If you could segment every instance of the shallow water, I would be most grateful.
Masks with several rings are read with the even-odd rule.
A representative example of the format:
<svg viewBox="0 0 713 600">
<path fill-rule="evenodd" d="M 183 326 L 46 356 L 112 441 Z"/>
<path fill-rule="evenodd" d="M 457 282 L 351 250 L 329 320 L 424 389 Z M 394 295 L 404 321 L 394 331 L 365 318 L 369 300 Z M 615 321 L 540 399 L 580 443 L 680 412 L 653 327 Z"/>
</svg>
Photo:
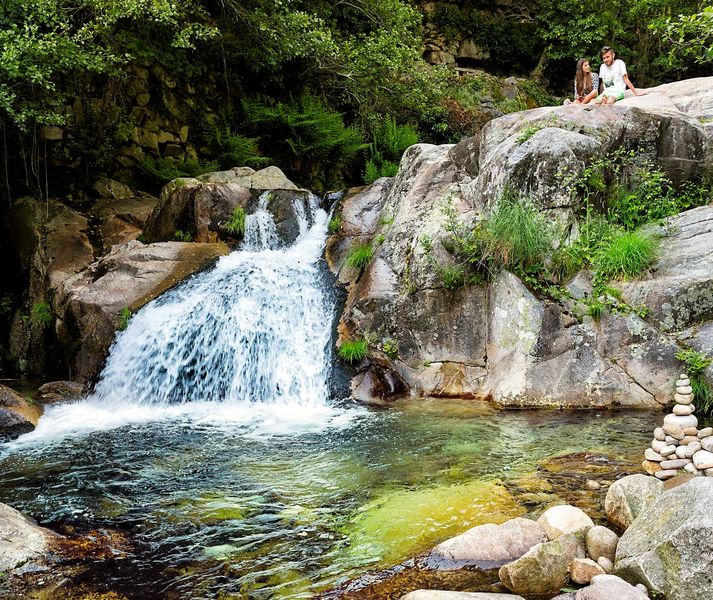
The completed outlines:
<svg viewBox="0 0 713 600">
<path fill-rule="evenodd" d="M 251 420 L 245 407 L 204 403 L 199 411 L 156 414 L 155 420 L 137 419 L 115 429 L 66 434 L 58 437 L 27 437 L 0 451 L 0 500 L 30 514 L 47 526 L 110 527 L 124 531 L 132 547 L 125 558 L 95 564 L 85 577 L 98 589 L 117 590 L 129 597 L 204 598 L 226 597 L 277 598 L 307 597 L 370 569 L 392 565 L 478 523 L 503 520 L 521 514 L 536 514 L 545 506 L 563 500 L 578 503 L 596 515 L 605 493 L 584 490 L 587 477 L 609 482 L 622 473 L 638 471 L 641 453 L 661 415 L 642 412 L 497 411 L 478 402 L 427 400 L 402 404 L 389 410 L 370 411 L 353 405 L 323 408 L 291 420 L 278 413 Z"/>
</svg>

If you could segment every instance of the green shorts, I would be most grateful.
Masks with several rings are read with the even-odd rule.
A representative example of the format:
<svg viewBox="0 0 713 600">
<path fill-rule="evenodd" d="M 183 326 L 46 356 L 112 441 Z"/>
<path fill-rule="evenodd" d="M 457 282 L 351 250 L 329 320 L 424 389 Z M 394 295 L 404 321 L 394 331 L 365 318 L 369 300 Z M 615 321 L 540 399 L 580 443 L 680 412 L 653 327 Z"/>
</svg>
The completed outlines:
<svg viewBox="0 0 713 600">
<path fill-rule="evenodd" d="M 613 97 L 617 101 L 624 99 L 625 95 L 624 92 L 619 91 L 615 90 L 606 90 L 596 98 L 599 100 L 605 97 Z"/>
</svg>

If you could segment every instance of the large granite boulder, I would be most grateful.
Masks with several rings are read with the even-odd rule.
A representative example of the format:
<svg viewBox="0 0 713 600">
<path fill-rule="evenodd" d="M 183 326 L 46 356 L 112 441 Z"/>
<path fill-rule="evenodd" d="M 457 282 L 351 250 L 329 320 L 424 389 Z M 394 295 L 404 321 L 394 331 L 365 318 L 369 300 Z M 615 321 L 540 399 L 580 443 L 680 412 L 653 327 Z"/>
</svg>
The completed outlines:
<svg viewBox="0 0 713 600">
<path fill-rule="evenodd" d="M 621 537 L 616 551 L 615 573 L 630 582 L 643 584 L 649 590 L 670 600 L 687 600 L 691 598 L 705 598 L 713 595 L 713 479 L 699 476 L 660 495 L 640 513 Z"/>
<path fill-rule="evenodd" d="M 229 251 L 225 244 L 219 243 L 210 244 L 171 242 L 144 245 L 136 240 L 113 248 L 110 253 L 81 272 L 63 282 L 55 299 L 58 341 L 65 350 L 69 371 L 80 381 L 90 381 L 98 374 L 120 323 L 120 313 L 126 309 L 133 312 L 171 287 Z"/>
<path fill-rule="evenodd" d="M 42 408 L 26 400 L 9 387 L 0 384 L 0 442 L 6 441 L 15 438 L 24 433 L 31 431 L 35 428 L 42 413 Z"/>
<path fill-rule="evenodd" d="M 627 529 L 643 510 L 655 501 L 663 492 L 663 482 L 657 478 L 640 474 L 635 474 L 624 477 L 614 482 L 607 492 L 605 499 L 605 512 L 610 523 L 622 530 Z"/>
<path fill-rule="evenodd" d="M 713 164 L 713 129 L 700 121 L 713 114 L 713 95 L 703 90 L 713 86 L 713 77 L 656 87 L 647 96 L 629 98 L 606 110 L 589 107 L 548 107 L 507 115 L 489 122 L 480 135 L 453 146 L 414 145 L 405 152 L 396 177 L 348 194 L 341 203 L 342 227 L 328 242 L 328 260 L 349 292 L 339 328 L 341 339 L 368 338 L 371 356 L 359 366 L 353 388 L 354 396 L 366 402 L 384 389 L 382 373 L 392 373 L 403 381 L 412 395 L 486 398 L 501 406 L 628 407 L 661 407 L 670 401 L 671 386 L 681 367 L 675 356 L 682 342 L 698 349 L 713 348 L 713 301 L 707 297 L 713 283 L 712 206 L 707 206 L 673 217 L 665 227 L 660 261 L 645 278 L 620 284 L 628 308 L 606 312 L 597 320 L 587 315 L 593 292 L 591 274 L 583 272 L 565 285 L 566 293 L 558 298 L 542 298 L 511 273 L 499 272 L 489 284 L 446 286 L 444 273 L 456 263 L 448 249 L 454 219 L 468 227 L 490 209 L 505 186 L 524 192 L 538 203 L 551 219 L 569 224 L 580 209 L 562 182 L 563 168 L 576 175 L 592 160 L 617 149 L 641 148 L 641 155 L 657 164 L 676 182 L 688 180 Z M 346 267 L 345 260 L 352 248 L 370 244 L 372 257 L 364 268 Z M 651 311 L 642 318 L 636 309 L 644 305 Z"/>
<path fill-rule="evenodd" d="M 7 573 L 27 563 L 44 557 L 50 552 L 53 542 L 59 538 L 56 534 L 35 524 L 16 510 L 0 502 L 0 572 Z"/>
<path fill-rule="evenodd" d="M 583 539 L 588 530 L 592 528 L 594 524 L 590 517 L 583 511 L 577 507 L 569 505 L 557 505 L 546 510 L 539 518 L 537 522 L 546 533 L 549 540 L 553 540 L 571 533 Z"/>
</svg>

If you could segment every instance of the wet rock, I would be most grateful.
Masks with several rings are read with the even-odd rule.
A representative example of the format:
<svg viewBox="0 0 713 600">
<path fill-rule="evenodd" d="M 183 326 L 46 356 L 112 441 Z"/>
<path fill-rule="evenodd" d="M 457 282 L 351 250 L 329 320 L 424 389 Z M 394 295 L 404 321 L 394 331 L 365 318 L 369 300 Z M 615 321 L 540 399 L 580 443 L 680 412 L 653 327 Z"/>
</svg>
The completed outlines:
<svg viewBox="0 0 713 600">
<path fill-rule="evenodd" d="M 586 532 L 585 542 L 588 555 L 596 562 L 600 557 L 604 557 L 613 562 L 614 560 L 619 537 L 618 535 L 606 527 L 600 526 L 594 526 Z"/>
<path fill-rule="evenodd" d="M 613 483 L 607 493 L 605 500 L 605 510 L 609 521 L 616 527 L 623 530 L 629 526 L 642 510 L 657 498 L 663 491 L 663 484 L 654 477 L 638 474 L 625 477 Z"/>
<path fill-rule="evenodd" d="M 665 597 L 669 600 L 687 600 L 691 598 L 705 598 L 713 593 L 713 483 L 711 478 L 698 477 L 659 496 L 641 512 L 621 538 L 617 550 L 614 572 L 632 583 L 641 583 L 652 592 Z"/>
<path fill-rule="evenodd" d="M 552 541 L 536 545 L 520 558 L 500 568 L 499 575 L 501 580 L 507 588 L 517 594 L 526 595 L 537 595 L 556 594 L 567 582 L 569 578 L 569 567 L 575 558 L 584 558 L 584 549 L 574 534 L 565 534 Z"/>
<path fill-rule="evenodd" d="M 60 287 L 56 301 L 59 316 L 57 329 L 58 339 L 66 350 L 69 365 L 77 380 L 85 383 L 97 375 L 116 333 L 119 322 L 119 314 L 124 308 L 134 311 L 220 256 L 228 253 L 228 248 L 223 244 L 204 244 L 171 242 L 147 245 L 134 241 L 114 248 L 107 256 L 94 263 L 86 270 L 64 281 Z"/>
<path fill-rule="evenodd" d="M 619 577 L 612 575 L 605 574 L 595 576 L 592 580 L 589 586 L 578 591 L 576 595 L 576 600 L 647 600 L 648 596 L 632 585 L 628 583 Z"/>
<path fill-rule="evenodd" d="M 374 365 L 353 377 L 351 384 L 353 399 L 366 404 L 383 404 L 408 395 L 409 390 L 408 386 L 395 371 Z"/>
<path fill-rule="evenodd" d="M 521 596 L 509 594 L 474 592 L 461 592 L 434 590 L 416 590 L 401 597 L 401 600 L 524 600 Z"/>
<path fill-rule="evenodd" d="M 0 503 L 0 572 L 11 572 L 15 569 L 29 562 L 45 557 L 50 551 L 52 544 L 60 537 L 46 529 L 38 526 L 19 512 L 9 506 Z"/>
<path fill-rule="evenodd" d="M 563 535 L 572 533 L 582 537 L 594 524 L 590 517 L 579 508 L 569 505 L 562 505 L 552 507 L 545 511 L 537 520 L 537 524 L 541 526 L 551 541 Z"/>
<path fill-rule="evenodd" d="M 425 563 L 430 568 L 450 569 L 470 567 L 487 568 L 497 568 L 522 556 L 535 545 L 547 541 L 546 533 L 535 521 L 522 518 L 516 518 L 499 525 L 488 524 L 477 526 L 460 535 L 439 544 L 426 556 Z"/>
<path fill-rule="evenodd" d="M 15 438 L 34 429 L 42 413 L 42 408 L 26 400 L 10 388 L 0 384 L 0 442 L 10 440 Z"/>
<path fill-rule="evenodd" d="M 590 559 L 584 558 L 575 558 L 570 567 L 570 573 L 572 581 L 578 584 L 588 584 L 594 576 L 606 573 L 604 570 L 598 563 Z"/>
<path fill-rule="evenodd" d="M 68 381 L 55 381 L 41 385 L 38 390 L 40 401 L 44 404 L 49 404 L 57 402 L 62 402 L 68 400 L 77 399 L 82 396 L 86 389 L 83 383 Z"/>
</svg>

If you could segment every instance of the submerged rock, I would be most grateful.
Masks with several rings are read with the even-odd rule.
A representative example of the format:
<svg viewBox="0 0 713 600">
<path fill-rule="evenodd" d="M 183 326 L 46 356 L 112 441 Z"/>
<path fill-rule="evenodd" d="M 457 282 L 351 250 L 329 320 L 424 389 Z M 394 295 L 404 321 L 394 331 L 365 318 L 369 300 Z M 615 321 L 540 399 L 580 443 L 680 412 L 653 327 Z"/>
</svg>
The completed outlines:
<svg viewBox="0 0 713 600">
<path fill-rule="evenodd" d="M 52 532 L 35 524 L 16 510 L 0 502 L 0 572 L 10 572 L 28 562 L 45 557 L 49 552 L 53 543 L 61 537 Z"/>
<path fill-rule="evenodd" d="M 670 600 L 685 600 L 708 597 L 713 594 L 713 479 L 706 477 L 697 477 L 659 496 L 642 510 L 620 539 L 616 554 L 615 573 L 628 581 L 643 584 L 649 590 Z"/>
<path fill-rule="evenodd" d="M 6 441 L 33 430 L 36 426 L 39 419 L 42 414 L 42 408 L 26 400 L 10 388 L 0 384 L 0 442 Z"/>
</svg>

